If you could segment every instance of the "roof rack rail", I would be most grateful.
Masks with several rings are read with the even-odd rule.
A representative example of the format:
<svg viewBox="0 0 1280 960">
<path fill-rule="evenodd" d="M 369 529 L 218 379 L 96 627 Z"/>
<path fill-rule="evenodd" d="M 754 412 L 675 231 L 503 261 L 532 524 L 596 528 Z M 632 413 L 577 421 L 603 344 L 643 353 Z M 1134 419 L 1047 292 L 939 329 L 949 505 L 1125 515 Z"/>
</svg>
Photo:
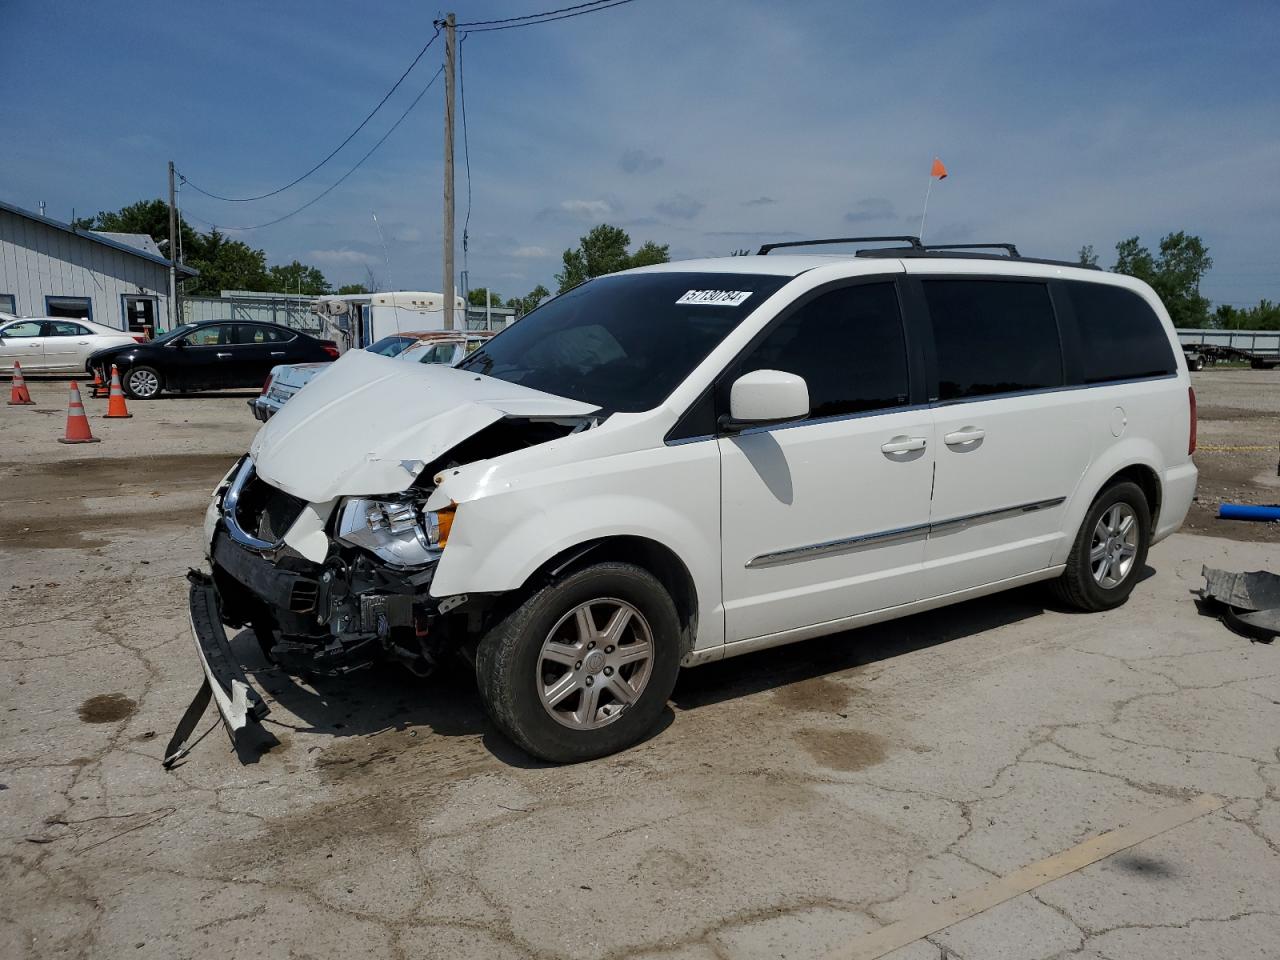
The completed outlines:
<svg viewBox="0 0 1280 960">
<path fill-rule="evenodd" d="M 1002 249 L 1012 258 L 1022 258 L 1014 243 L 966 243 L 964 244 L 928 244 L 923 246 L 927 250 L 934 251 L 957 250 L 991 250 Z"/>
<path fill-rule="evenodd" d="M 871 242 L 903 242 L 909 244 L 909 249 L 920 251 L 926 250 L 919 237 L 914 236 L 865 236 L 861 237 L 849 237 L 777 242 L 764 244 L 757 250 L 757 255 L 766 255 L 773 249 L 784 248 Z"/>
</svg>

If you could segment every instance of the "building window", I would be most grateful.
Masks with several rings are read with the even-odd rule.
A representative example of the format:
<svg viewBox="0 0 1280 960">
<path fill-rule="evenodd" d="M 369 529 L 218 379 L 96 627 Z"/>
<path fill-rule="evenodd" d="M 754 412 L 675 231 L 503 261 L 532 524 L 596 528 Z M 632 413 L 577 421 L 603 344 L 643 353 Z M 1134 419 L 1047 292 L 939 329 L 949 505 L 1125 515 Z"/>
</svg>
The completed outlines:
<svg viewBox="0 0 1280 960">
<path fill-rule="evenodd" d="M 0 294 L 0 313 L 7 313 L 12 315 L 16 315 L 16 297 L 12 294 Z"/>
<path fill-rule="evenodd" d="M 92 320 L 92 307 L 90 298 L 82 297 L 45 296 L 46 312 L 48 316 Z"/>
</svg>

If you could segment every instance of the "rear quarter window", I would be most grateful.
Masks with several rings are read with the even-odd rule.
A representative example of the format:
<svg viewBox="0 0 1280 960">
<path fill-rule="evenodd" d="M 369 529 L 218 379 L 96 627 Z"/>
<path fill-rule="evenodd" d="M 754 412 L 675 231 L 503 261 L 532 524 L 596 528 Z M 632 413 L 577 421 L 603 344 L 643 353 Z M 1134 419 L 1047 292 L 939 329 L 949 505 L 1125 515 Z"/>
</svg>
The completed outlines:
<svg viewBox="0 0 1280 960">
<path fill-rule="evenodd" d="M 1080 335 L 1084 383 L 1090 384 L 1173 375 L 1177 369 L 1172 348 L 1159 317 L 1145 299 L 1133 291 L 1116 286 L 1070 280 L 1066 285 Z"/>
</svg>

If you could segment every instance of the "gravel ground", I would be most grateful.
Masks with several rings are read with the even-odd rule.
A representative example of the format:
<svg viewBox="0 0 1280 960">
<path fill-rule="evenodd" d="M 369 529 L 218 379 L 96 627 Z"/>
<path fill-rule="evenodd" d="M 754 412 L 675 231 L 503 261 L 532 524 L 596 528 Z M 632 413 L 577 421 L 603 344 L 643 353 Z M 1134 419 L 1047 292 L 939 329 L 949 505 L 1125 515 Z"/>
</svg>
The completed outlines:
<svg viewBox="0 0 1280 960">
<path fill-rule="evenodd" d="M 159 753 L 200 678 L 185 622 L 184 570 L 201 562 L 198 523 L 209 488 L 246 446 L 256 426 L 239 395 L 133 403 L 133 420 L 102 421 L 105 400 L 88 402 L 98 445 L 60 446 L 66 385 L 35 383 L 36 408 L 0 407 L 0 651 L 0 956 L 9 957 L 508 957 L 799 958 L 855 955 L 884 924 L 958 911 L 946 928 L 887 954 L 897 960 L 1020 958 L 1272 958 L 1280 941 L 1280 651 L 1240 639 L 1195 609 L 1200 565 L 1280 570 L 1280 550 L 1265 527 L 1208 520 L 1210 498 L 1272 500 L 1280 373 L 1220 370 L 1199 374 L 1204 519 L 1152 550 L 1146 577 L 1126 607 L 1093 617 L 1057 612 L 1035 588 L 685 672 L 658 735 L 622 755 L 572 767 L 544 767 L 514 750 L 487 724 L 466 671 L 454 668 L 423 682 L 390 668 L 312 687 L 263 665 L 248 633 L 232 641 L 271 702 L 276 747 L 241 764 L 216 725 L 182 768 L 165 774 Z M 1134 830 L 1133 845 L 969 917 L 967 893 L 1121 826 Z M 1204 793 L 1222 805 L 1159 833 L 1157 822 Z M 1209 445 L 1274 448 L 1210 453 Z"/>
</svg>

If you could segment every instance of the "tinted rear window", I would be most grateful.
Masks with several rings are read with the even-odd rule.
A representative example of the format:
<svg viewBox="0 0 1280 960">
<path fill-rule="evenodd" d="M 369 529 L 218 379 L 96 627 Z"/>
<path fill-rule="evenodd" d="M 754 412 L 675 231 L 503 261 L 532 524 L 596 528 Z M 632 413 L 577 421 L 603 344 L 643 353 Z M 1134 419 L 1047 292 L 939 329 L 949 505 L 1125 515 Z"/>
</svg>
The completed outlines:
<svg viewBox="0 0 1280 960">
<path fill-rule="evenodd" d="M 1064 381 L 1061 347 L 1055 315 L 1045 283 L 958 279 L 923 281 L 936 345 L 939 401 L 1062 386 Z"/>
<path fill-rule="evenodd" d="M 1142 296 L 1121 287 L 1076 281 L 1066 283 L 1080 335 L 1084 381 L 1088 383 L 1171 375 L 1177 371 L 1171 346 L 1158 316 Z"/>
</svg>

